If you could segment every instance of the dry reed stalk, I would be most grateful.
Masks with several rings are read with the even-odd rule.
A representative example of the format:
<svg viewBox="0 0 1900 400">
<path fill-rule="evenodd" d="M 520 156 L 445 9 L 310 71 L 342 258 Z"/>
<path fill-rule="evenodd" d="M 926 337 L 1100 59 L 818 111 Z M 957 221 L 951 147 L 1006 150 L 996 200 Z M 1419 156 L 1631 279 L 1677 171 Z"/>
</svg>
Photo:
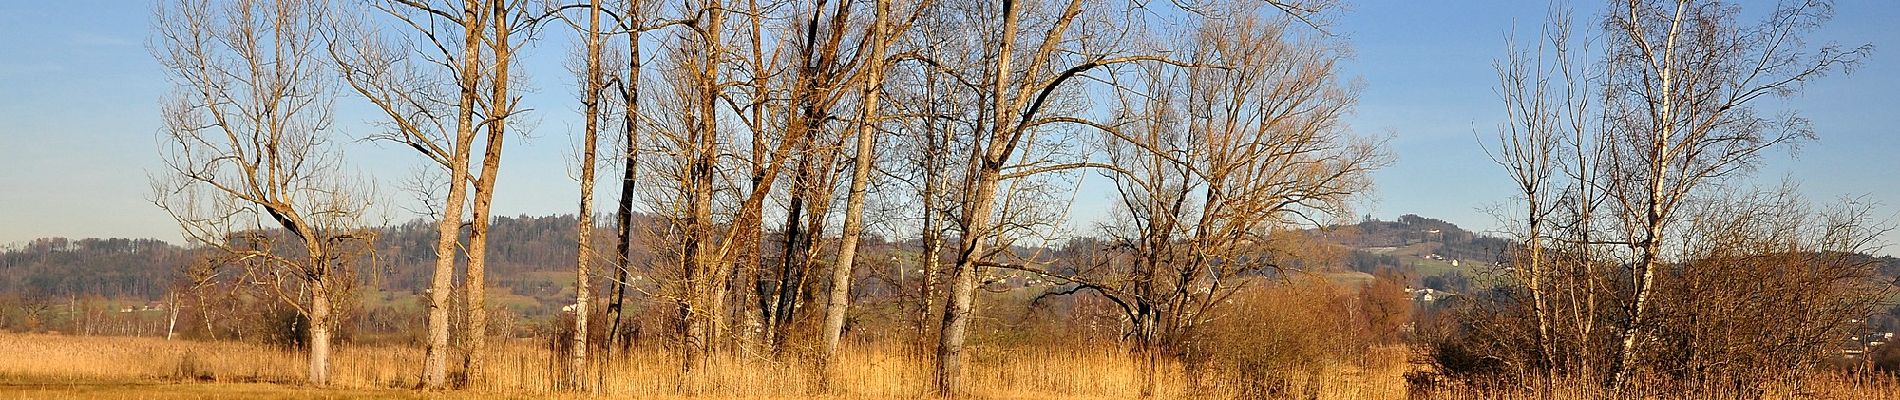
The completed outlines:
<svg viewBox="0 0 1900 400">
<path fill-rule="evenodd" d="M 659 348 L 639 348 L 607 366 L 600 394 L 615 398 L 880 399 L 927 397 L 930 355 L 906 346 L 859 344 L 844 347 L 840 373 L 829 392 L 820 389 L 814 363 L 791 354 L 777 361 L 765 354 L 730 354 L 717 358 L 704 373 L 682 376 L 676 356 Z M 0 334 L 0 377 L 29 377 L 38 382 L 136 381 L 301 384 L 305 368 L 303 355 L 286 349 L 236 342 L 168 341 L 159 338 L 76 336 L 44 334 Z M 976 347 L 968 367 L 972 396 L 989 399 L 1122 399 L 1139 397 L 1142 377 L 1136 358 L 1113 346 L 1082 346 L 1015 348 Z M 1410 394 L 1402 377 L 1409 368 L 1403 347 L 1379 347 L 1347 362 L 1280 373 L 1286 396 L 1327 400 L 1420 398 L 1447 399 L 1589 399 L 1605 397 L 1590 385 L 1559 382 L 1546 388 L 1446 386 L 1424 393 Z M 1900 398 L 1900 384 L 1891 378 L 1828 373 L 1766 384 L 1761 393 L 1728 393 L 1718 388 L 1665 390 L 1649 387 L 1614 398 L 1704 398 L 1833 399 Z M 491 343 L 490 378 L 485 387 L 466 389 L 466 393 L 540 397 L 556 393 L 561 358 L 539 340 L 515 339 Z M 423 352 L 411 346 L 341 346 L 334 359 L 332 388 L 358 390 L 415 388 Z M 1247 398 L 1248 387 L 1202 375 L 1198 387 L 1181 364 L 1164 365 L 1155 398 Z"/>
</svg>

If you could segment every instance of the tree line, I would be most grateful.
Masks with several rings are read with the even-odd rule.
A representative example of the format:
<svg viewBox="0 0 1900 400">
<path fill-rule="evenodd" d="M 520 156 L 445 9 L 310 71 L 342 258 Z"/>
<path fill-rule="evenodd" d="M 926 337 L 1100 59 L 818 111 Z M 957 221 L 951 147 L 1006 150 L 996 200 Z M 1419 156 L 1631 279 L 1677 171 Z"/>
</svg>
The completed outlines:
<svg viewBox="0 0 1900 400">
<path fill-rule="evenodd" d="M 793 342 L 817 342 L 819 365 L 830 365 L 846 338 L 862 238 L 869 227 L 919 237 L 917 292 L 920 341 L 933 342 L 937 393 L 958 394 L 977 292 L 1006 272 L 1034 275 L 1067 293 L 1092 292 L 1118 305 L 1135 327 L 1135 347 L 1155 360 L 1183 349 L 1197 326 L 1261 272 L 1283 268 L 1287 256 L 1271 256 L 1296 227 L 1345 214 L 1352 199 L 1370 187 L 1369 172 L 1388 162 L 1379 140 L 1352 135 L 1342 123 L 1358 92 L 1336 72 L 1345 44 L 1324 31 L 1327 4 L 1319 2 L 1212 2 L 1161 13 L 1140 2 L 733 1 L 536 3 L 517 0 L 422 1 L 180 0 L 160 8 L 154 50 L 178 90 L 164 102 L 167 171 L 154 179 L 155 203 L 173 215 L 193 244 L 216 248 L 221 262 L 270 280 L 283 304 L 306 320 L 311 382 L 325 383 L 336 306 L 361 268 L 374 263 L 378 233 L 367 213 L 382 195 L 347 165 L 338 142 L 366 138 L 413 148 L 427 166 L 405 185 L 437 223 L 428 285 L 423 386 L 478 385 L 485 379 L 491 204 L 509 132 L 532 129 L 521 117 L 517 50 L 560 31 L 580 44 L 572 60 L 582 121 L 577 160 L 579 219 L 574 226 L 574 297 L 567 388 L 585 389 L 589 359 L 625 345 L 595 343 L 590 329 L 623 330 L 629 291 L 668 306 L 682 374 L 700 373 L 726 354 L 762 348 L 779 355 Z M 1062 200 L 1084 172 L 1108 178 L 1119 198 L 1117 222 L 1100 226 L 1107 238 L 1058 270 L 1047 258 L 1012 250 L 1049 236 L 1068 211 Z M 344 100 L 380 110 L 372 132 L 342 132 L 332 110 Z M 610 166 L 621 167 L 612 221 L 596 221 L 594 189 Z M 662 223 L 635 224 L 636 215 L 652 215 Z M 815 331 L 798 325 L 809 318 L 822 321 Z M 589 321 L 603 302 L 605 322 Z"/>
<path fill-rule="evenodd" d="M 933 392 L 954 397 L 964 390 L 974 320 L 996 309 L 977 304 L 982 292 L 1035 286 L 1042 298 L 1085 296 L 1100 305 L 1151 378 L 1166 361 L 1213 359 L 1250 352 L 1244 331 L 1214 321 L 1248 321 L 1253 288 L 1323 264 L 1338 251 L 1301 231 L 1346 218 L 1390 157 L 1381 138 L 1354 134 L 1345 123 L 1361 89 L 1338 71 L 1350 48 L 1328 25 L 1336 5 L 1325 1 L 1124 2 L 1120 1 L 748 0 L 530 2 L 525 0 L 176 0 L 158 12 L 154 51 L 177 89 L 163 104 L 166 171 L 154 178 L 155 204 L 172 214 L 193 244 L 217 250 L 210 263 L 239 266 L 305 322 L 311 382 L 324 384 L 339 299 L 350 299 L 363 268 L 376 265 L 380 224 L 368 218 L 384 196 L 346 161 L 339 142 L 366 138 L 414 150 L 423 166 L 403 184 L 433 225 L 432 240 L 404 245 L 433 249 L 424 292 L 422 387 L 480 386 L 489 373 L 491 239 L 496 233 L 491 206 L 508 139 L 536 127 L 519 93 L 530 77 L 517 64 L 531 42 L 559 37 L 576 43 L 569 61 L 580 119 L 572 176 L 579 181 L 572 234 L 571 327 L 561 331 L 567 390 L 598 385 L 589 370 L 631 347 L 632 310 L 664 318 L 664 346 L 678 354 L 679 374 L 704 374 L 741 353 L 806 358 L 828 372 L 864 323 L 851 317 L 867 288 L 911 297 L 915 345 L 931 353 Z M 1514 47 L 1497 69 L 1509 120 L 1486 148 L 1517 184 L 1521 209 L 1505 213 L 1520 235 L 1495 265 L 1508 280 L 1441 327 L 1432 354 L 1445 374 L 1506 370 L 1550 378 L 1571 377 L 1614 388 L 1652 377 L 1736 376 L 1736 365 L 1812 366 L 1852 318 L 1868 316 L 1883 290 L 1866 264 L 1835 256 L 1863 252 L 1880 231 L 1863 204 L 1817 212 L 1787 190 L 1749 191 L 1740 185 L 1768 151 L 1814 137 L 1806 119 L 1757 111 L 1756 104 L 1861 61 L 1869 48 L 1808 47 L 1801 37 L 1827 18 L 1832 5 L 1813 1 L 1779 5 L 1757 26 L 1738 23 L 1739 8 L 1723 1 L 1612 1 L 1593 40 L 1573 41 L 1567 14 L 1558 12 L 1531 50 Z M 1111 210 L 1089 236 L 1057 245 L 1084 177 L 1107 182 Z M 368 132 L 341 128 L 332 112 L 338 102 L 355 102 L 377 111 Z M 869 230 L 915 244 L 915 252 L 862 252 Z M 870 265 L 912 272 L 864 283 Z M 615 196 L 607 213 L 593 196 L 602 183 Z M 1764 326 L 1739 322 L 1793 318 L 1799 322 Z M 1778 307 L 1739 307 L 1767 297 Z"/>
</svg>

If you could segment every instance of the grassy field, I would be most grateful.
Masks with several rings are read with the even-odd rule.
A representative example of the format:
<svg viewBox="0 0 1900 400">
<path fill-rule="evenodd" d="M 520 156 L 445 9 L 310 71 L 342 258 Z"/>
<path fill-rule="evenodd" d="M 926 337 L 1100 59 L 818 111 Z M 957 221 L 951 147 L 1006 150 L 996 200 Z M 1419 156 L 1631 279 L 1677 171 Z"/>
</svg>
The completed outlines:
<svg viewBox="0 0 1900 400">
<path fill-rule="evenodd" d="M 216 398 L 239 399 L 431 399 L 492 398 L 496 396 L 447 392 L 435 393 L 389 389 L 322 389 L 292 385 L 261 383 L 222 383 L 182 382 L 148 379 L 75 378 L 53 379 L 41 377 L 0 376 L 0 397 L 26 399 L 192 399 Z"/>
<path fill-rule="evenodd" d="M 349 399 L 361 398 L 545 398 L 609 397 L 613 398 L 878 399 L 927 397 L 928 358 L 903 349 L 849 349 L 831 391 L 820 390 L 809 361 L 772 361 L 769 357 L 740 355 L 721 360 L 707 374 L 679 375 L 676 359 L 657 351 L 638 351 L 616 364 L 604 366 L 597 394 L 579 395 L 560 391 L 555 385 L 554 354 L 530 341 L 502 341 L 492 357 L 488 386 L 436 393 L 414 391 L 422 355 L 420 349 L 384 346 L 345 346 L 335 355 L 333 385 L 320 389 L 302 384 L 304 359 L 296 353 L 268 347 L 230 342 L 167 341 L 159 338 L 70 336 L 41 334 L 0 334 L 0 397 L 45 399 L 114 398 L 134 399 L 217 398 Z M 1134 359 L 1117 350 L 1080 346 L 1048 350 L 975 348 L 967 380 L 972 397 L 992 399 L 1118 399 L 1139 397 L 1142 376 Z M 1380 349 L 1359 362 L 1302 372 L 1287 381 L 1304 392 L 1323 393 L 1322 399 L 1403 398 L 1403 357 L 1399 349 Z M 1157 377 L 1158 399 L 1210 395 L 1237 389 L 1206 383 L 1191 392 L 1179 365 L 1166 367 Z"/>
<path fill-rule="evenodd" d="M 676 360 L 654 351 L 634 352 L 622 362 L 601 367 L 605 373 L 590 393 L 574 393 L 556 389 L 552 353 L 526 341 L 502 342 L 492 358 L 491 381 L 483 387 L 433 392 L 415 390 L 422 352 L 406 347 L 345 346 L 334 358 L 335 383 L 322 389 L 303 384 L 303 357 L 291 351 L 230 342 L 167 341 L 159 338 L 0 334 L 0 399 L 554 399 L 609 398 L 666 399 L 884 399 L 927 398 L 928 359 L 903 350 L 876 348 L 849 351 L 832 391 L 820 390 L 807 362 L 733 357 L 690 377 L 677 373 Z M 1835 373 L 1767 385 L 1764 390 L 1740 395 L 1693 390 L 1644 388 L 1636 395 L 1607 395 L 1576 385 L 1476 389 L 1452 385 L 1421 393 L 1409 393 L 1403 374 L 1411 368 L 1403 348 L 1377 348 L 1355 361 L 1279 374 L 1275 398 L 1320 399 L 1590 399 L 1613 398 L 1695 399 L 1714 398 L 1803 399 L 1900 399 L 1900 384 L 1889 378 L 1852 377 Z M 1040 350 L 975 349 L 968 376 L 970 397 L 982 399 L 1138 399 L 1142 376 L 1135 360 L 1120 352 L 1083 346 Z M 1242 388 L 1205 377 L 1195 386 L 1177 364 L 1158 374 L 1156 398 L 1260 398 L 1256 395 L 1240 395 Z"/>
</svg>

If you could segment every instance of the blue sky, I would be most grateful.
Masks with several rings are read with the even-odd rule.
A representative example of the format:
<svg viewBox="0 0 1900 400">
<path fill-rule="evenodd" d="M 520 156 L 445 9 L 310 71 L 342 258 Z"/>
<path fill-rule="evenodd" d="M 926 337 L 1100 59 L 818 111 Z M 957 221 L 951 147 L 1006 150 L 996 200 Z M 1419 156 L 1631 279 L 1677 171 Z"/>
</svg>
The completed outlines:
<svg viewBox="0 0 1900 400">
<path fill-rule="evenodd" d="M 1357 58 L 1347 69 L 1348 74 L 1361 76 L 1368 85 L 1353 123 L 1361 133 L 1393 132 L 1391 146 L 1399 161 L 1377 174 L 1378 194 L 1369 211 L 1385 220 L 1407 213 L 1447 220 L 1469 228 L 1488 229 L 1499 225 L 1482 208 L 1510 200 L 1509 179 L 1476 145 L 1479 139 L 1492 137 L 1505 115 L 1495 91 L 1494 61 L 1505 55 L 1505 37 L 1515 28 L 1521 41 L 1533 39 L 1548 9 L 1539 1 L 1355 1 L 1339 25 L 1357 49 Z M 1836 17 L 1813 35 L 1813 43 L 1873 44 L 1877 49 L 1853 75 L 1832 75 L 1808 86 L 1802 94 L 1790 99 L 1766 99 L 1769 108 L 1792 107 L 1812 119 L 1820 139 L 1803 145 L 1798 152 L 1772 151 L 1757 180 L 1773 187 L 1785 178 L 1798 183 L 1811 201 L 1829 201 L 1844 196 L 1865 196 L 1883 203 L 1882 215 L 1893 219 L 1900 206 L 1900 115 L 1900 16 L 1900 6 L 1883 1 L 1842 1 L 1836 5 Z M 1601 9 L 1600 2 L 1575 1 L 1579 23 Z M 1741 1 L 1746 9 L 1760 10 L 1774 6 L 1772 1 Z M 1887 235 L 1886 242 L 1900 243 L 1900 235 Z"/>
<path fill-rule="evenodd" d="M 0 2 L 0 244 L 40 237 L 147 237 L 178 240 L 177 226 L 149 202 L 148 172 L 157 171 L 158 101 L 171 87 L 146 47 L 151 3 L 101 0 Z M 1353 1 L 1331 30 L 1346 37 L 1357 50 L 1344 72 L 1366 83 L 1352 127 L 1362 134 L 1388 135 L 1397 162 L 1376 174 L 1377 192 L 1362 209 L 1383 220 L 1409 213 L 1448 220 L 1471 228 L 1488 230 L 1497 224 L 1481 208 L 1508 201 L 1508 181 L 1476 144 L 1479 137 L 1489 137 L 1502 119 L 1491 63 L 1504 54 L 1504 38 L 1514 27 L 1529 37 L 1543 20 L 1545 4 L 1539 1 Z M 1879 49 L 1851 76 L 1835 75 L 1814 84 L 1797 98 L 1769 100 L 1799 110 L 1812 119 L 1822 139 L 1805 145 L 1799 153 L 1775 152 L 1760 174 L 1763 182 L 1796 181 L 1814 201 L 1859 194 L 1884 203 L 1882 215 L 1892 218 L 1900 207 L 1900 134 L 1900 25 L 1900 7 L 1882 1 L 1843 1 L 1834 20 L 1816 34 L 1816 42 L 1871 43 Z M 497 215 L 573 213 L 574 182 L 567 173 L 576 118 L 572 80 L 561 62 L 571 43 L 553 32 L 534 46 L 524 68 L 531 76 L 525 101 L 540 122 L 526 141 L 511 137 L 495 204 Z M 353 167 L 387 184 L 401 181 L 417 160 L 408 150 L 385 145 L 357 144 L 348 147 Z M 373 116 L 351 110 L 357 102 L 346 98 L 339 120 L 354 138 L 370 132 L 359 126 Z M 1078 216 L 1099 214 L 1099 203 L 1082 202 L 1074 212 Z M 1580 18 L 1598 10 L 1597 3 L 1578 1 Z M 1757 0 L 1744 5 L 1758 10 L 1773 3 Z M 402 193 L 386 189 L 384 195 L 402 199 Z"/>
</svg>

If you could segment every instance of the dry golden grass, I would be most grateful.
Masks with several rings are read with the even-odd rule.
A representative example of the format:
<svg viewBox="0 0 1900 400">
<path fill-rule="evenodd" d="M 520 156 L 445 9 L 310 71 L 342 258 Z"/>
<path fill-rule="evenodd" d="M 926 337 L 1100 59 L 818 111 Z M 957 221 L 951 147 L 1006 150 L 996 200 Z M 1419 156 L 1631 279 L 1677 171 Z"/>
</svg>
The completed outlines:
<svg viewBox="0 0 1900 400">
<path fill-rule="evenodd" d="M 681 376 L 676 359 L 660 351 L 639 351 L 607 367 L 596 393 L 580 394 L 558 391 L 551 351 L 530 341 L 500 342 L 491 358 L 491 380 L 483 387 L 443 392 L 414 391 L 422 354 L 418 349 L 398 346 L 345 346 L 334 356 L 334 383 L 325 389 L 303 385 L 304 358 L 296 353 L 270 347 L 230 342 L 168 341 L 156 338 L 67 336 L 42 334 L 0 334 L 0 398 L 65 399 L 184 399 L 207 398 L 322 399 L 650 398 L 755 399 L 891 399 L 928 397 L 928 356 L 897 348 L 861 348 L 848 351 L 832 391 L 821 390 L 812 362 L 775 362 L 763 355 L 734 355 L 718 361 L 705 373 Z M 1548 388 L 1494 387 L 1482 390 L 1447 385 L 1429 393 L 1408 393 L 1403 377 L 1408 366 L 1403 348 L 1376 348 L 1358 360 L 1279 374 L 1274 397 L 1309 399 L 1578 399 L 1629 398 L 1900 399 L 1900 385 L 1891 379 L 1859 378 L 1830 374 L 1772 384 L 1764 392 L 1743 394 L 1690 390 L 1648 390 L 1627 395 L 1606 395 L 1578 385 L 1558 384 Z M 1122 399 L 1139 397 L 1142 377 L 1136 360 L 1121 351 L 1099 347 L 1077 346 L 1028 349 L 975 348 L 967 380 L 971 397 L 990 399 Z M 1194 385 L 1179 365 L 1168 365 L 1157 378 L 1157 398 L 1243 398 L 1244 387 L 1205 375 Z"/>
<path fill-rule="evenodd" d="M 1451 387 L 1434 391 L 1426 398 L 1441 399 L 1570 400 L 1620 399 L 1840 399 L 1900 399 L 1900 383 L 1890 377 L 1855 376 L 1834 372 L 1822 372 L 1796 379 L 1765 383 L 1751 390 L 1740 390 L 1730 387 L 1684 387 L 1658 384 L 1654 385 L 1637 385 L 1631 389 L 1619 392 L 1609 392 L 1590 384 L 1558 382 L 1542 387 L 1492 387 L 1484 389 Z"/>
<path fill-rule="evenodd" d="M 487 386 L 456 392 L 426 393 L 406 390 L 415 387 L 422 354 L 417 348 L 386 346 L 343 346 L 333 358 L 333 385 L 320 390 L 303 386 L 304 359 L 300 354 L 270 347 L 230 342 L 168 341 L 156 338 L 67 336 L 40 334 L 0 334 L 0 396 L 36 398 L 397 398 L 437 397 L 462 398 L 575 396 L 557 391 L 552 352 L 531 341 L 497 342 Z M 763 355 L 735 355 L 716 361 L 707 374 L 679 375 L 677 359 L 660 351 L 639 351 L 605 368 L 599 395 L 618 398 L 875 399 L 928 397 L 929 372 L 926 355 L 897 348 L 848 348 L 831 391 L 821 390 L 813 363 L 797 361 L 776 362 Z M 973 397 L 997 399 L 1114 399 L 1139 397 L 1142 379 L 1137 362 L 1122 351 L 1098 347 L 1046 349 L 1000 349 L 974 348 L 967 383 Z M 1322 399 L 1374 399 L 1403 397 L 1402 360 L 1395 349 L 1384 349 L 1367 358 L 1378 362 L 1345 365 L 1305 373 L 1288 380 L 1296 391 L 1320 393 Z M 1168 365 L 1157 378 L 1157 398 L 1214 396 L 1238 389 L 1207 383 L 1192 391 L 1180 365 Z"/>
<path fill-rule="evenodd" d="M 0 377 L 0 398 L 41 399 L 130 399 L 151 400 L 224 398 L 233 399 L 387 399 L 492 398 L 497 396 L 453 393 L 434 393 L 389 389 L 351 389 L 331 388 L 327 389 L 264 383 L 227 383 L 169 382 L 153 380 L 115 380 L 99 378 L 71 380 L 13 377 Z"/>
</svg>

